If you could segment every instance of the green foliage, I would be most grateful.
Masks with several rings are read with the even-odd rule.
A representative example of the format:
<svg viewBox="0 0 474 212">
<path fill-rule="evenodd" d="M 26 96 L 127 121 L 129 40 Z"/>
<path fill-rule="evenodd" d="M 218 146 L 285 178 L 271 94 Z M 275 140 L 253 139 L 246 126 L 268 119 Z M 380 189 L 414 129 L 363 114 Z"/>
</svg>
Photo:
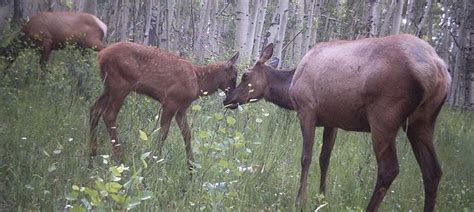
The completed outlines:
<svg viewBox="0 0 474 212">
<path fill-rule="evenodd" d="M 43 74 L 39 68 L 36 55 L 33 50 L 24 50 L 11 68 L 2 72 L 7 73 L 0 83 L 0 189 L 0 209 L 57 211 L 72 206 L 71 211 L 102 210 L 126 210 L 130 208 L 152 211 L 184 211 L 293 210 L 299 181 L 301 142 L 300 128 L 294 112 L 281 109 L 268 103 L 261 102 L 243 106 L 234 111 L 223 109 L 222 102 L 224 97 L 218 94 L 197 99 L 188 111 L 188 119 L 192 128 L 192 142 L 196 168 L 191 178 L 187 168 L 183 141 L 178 128 L 174 122 L 160 156 L 157 151 L 159 107 L 156 102 L 147 97 L 136 94 L 129 95 L 120 113 L 118 126 L 119 140 L 124 147 L 125 159 L 121 165 L 109 158 L 111 148 L 105 127 L 99 126 L 99 156 L 92 161 L 93 166 L 89 167 L 88 109 L 102 88 L 94 52 L 86 52 L 85 56 L 71 46 L 53 54 L 48 65 L 48 72 Z M 319 174 L 317 158 L 321 147 L 322 131 L 318 128 L 312 166 L 310 170 L 307 211 L 322 205 L 322 211 L 359 211 L 365 207 L 372 192 L 376 175 L 376 165 L 369 134 L 340 131 L 331 159 L 326 196 L 318 195 Z M 474 139 L 473 112 L 445 108 L 439 117 L 436 134 L 436 147 L 444 173 L 439 191 L 437 205 L 439 211 L 468 211 L 473 209 L 474 183 L 472 178 Z M 401 170 L 384 201 L 381 210 L 421 211 L 423 206 L 423 186 L 420 172 L 406 137 L 401 133 L 397 140 L 398 154 Z"/>
</svg>

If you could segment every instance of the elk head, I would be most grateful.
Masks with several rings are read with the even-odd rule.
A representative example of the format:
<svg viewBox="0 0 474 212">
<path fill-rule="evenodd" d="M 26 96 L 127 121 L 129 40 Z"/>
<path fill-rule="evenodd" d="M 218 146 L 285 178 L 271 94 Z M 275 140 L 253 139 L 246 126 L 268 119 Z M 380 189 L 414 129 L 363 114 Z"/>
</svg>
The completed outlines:
<svg viewBox="0 0 474 212">
<path fill-rule="evenodd" d="M 273 53 L 273 43 L 271 43 L 265 47 L 259 59 L 255 65 L 249 70 L 242 75 L 241 81 L 239 85 L 227 95 L 227 97 L 224 101 L 224 105 L 228 108 L 233 109 L 237 108 L 239 104 L 245 104 L 251 102 L 257 101 L 263 98 L 264 94 L 269 82 L 268 83 L 266 72 L 268 70 L 273 70 L 278 66 L 279 59 L 276 58 L 272 59 L 267 65 L 266 63 L 271 57 Z"/>
<path fill-rule="evenodd" d="M 230 91 L 234 90 L 236 87 L 237 71 L 237 67 L 236 69 L 235 65 L 239 56 L 239 52 L 238 52 L 227 61 L 225 62 L 224 67 L 224 71 L 221 71 L 219 77 L 220 83 L 218 87 L 221 90 L 225 92 L 226 96 L 228 95 Z"/>
</svg>

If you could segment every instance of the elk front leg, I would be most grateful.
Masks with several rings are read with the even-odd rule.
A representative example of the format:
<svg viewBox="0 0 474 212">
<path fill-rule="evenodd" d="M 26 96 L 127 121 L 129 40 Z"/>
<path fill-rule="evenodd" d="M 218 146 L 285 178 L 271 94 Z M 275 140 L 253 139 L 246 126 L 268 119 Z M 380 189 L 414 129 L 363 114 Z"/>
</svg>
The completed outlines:
<svg viewBox="0 0 474 212">
<path fill-rule="evenodd" d="M 299 110 L 298 115 L 300 122 L 303 139 L 303 145 L 301 159 L 301 167 L 302 167 L 300 179 L 300 185 L 299 190 L 296 201 L 296 207 L 301 209 L 305 206 L 306 200 L 307 181 L 308 173 L 312 158 L 312 152 L 314 141 L 316 121 L 315 115 L 311 111 L 307 110 Z"/>
</svg>

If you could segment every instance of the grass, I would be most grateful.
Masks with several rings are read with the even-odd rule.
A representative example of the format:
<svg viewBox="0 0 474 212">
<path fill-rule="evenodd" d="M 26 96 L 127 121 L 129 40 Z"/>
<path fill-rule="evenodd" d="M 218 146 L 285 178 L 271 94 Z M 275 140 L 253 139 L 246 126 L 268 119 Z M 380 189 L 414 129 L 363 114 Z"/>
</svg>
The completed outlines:
<svg viewBox="0 0 474 212">
<path fill-rule="evenodd" d="M 192 127 L 192 141 L 197 168 L 191 180 L 186 167 L 184 145 L 177 125 L 173 122 L 168 139 L 164 143 L 164 154 L 159 158 L 155 153 L 158 134 L 156 123 L 160 108 L 159 104 L 146 97 L 134 94 L 129 96 L 119 116 L 119 139 L 124 145 L 126 157 L 122 167 L 110 158 L 111 148 L 102 122 L 99 131 L 99 155 L 93 162 L 93 168 L 89 167 L 88 124 L 88 108 L 101 91 L 101 86 L 94 52 L 83 56 L 76 50 L 70 48 L 54 53 L 49 64 L 49 73 L 40 77 L 36 56 L 30 51 L 24 51 L 10 69 L 1 72 L 0 103 L 0 210 L 60 210 L 71 206 L 78 211 L 89 209 L 119 210 L 130 209 L 136 210 L 197 211 L 272 210 L 293 211 L 299 182 L 301 143 L 300 129 L 294 112 L 284 110 L 265 102 L 244 106 L 241 110 L 231 111 L 222 109 L 222 97 L 217 94 L 197 100 L 188 111 L 188 118 Z M 340 131 L 332 154 L 327 185 L 327 196 L 318 195 L 319 174 L 318 157 L 321 146 L 322 130 L 318 129 L 309 180 L 307 209 L 315 209 L 319 204 L 328 203 L 321 211 L 359 211 L 366 208 L 374 186 L 376 165 L 369 134 Z M 436 134 L 436 148 L 444 173 L 438 194 L 437 210 L 442 211 L 470 211 L 474 209 L 474 161 L 472 157 L 474 148 L 474 112 L 444 108 L 438 120 Z M 401 171 L 391 187 L 381 206 L 381 211 L 421 211 L 423 206 L 423 186 L 420 172 L 406 137 L 401 132 L 397 139 L 398 156 Z M 250 165 L 258 170 L 254 172 L 239 170 Z"/>
</svg>

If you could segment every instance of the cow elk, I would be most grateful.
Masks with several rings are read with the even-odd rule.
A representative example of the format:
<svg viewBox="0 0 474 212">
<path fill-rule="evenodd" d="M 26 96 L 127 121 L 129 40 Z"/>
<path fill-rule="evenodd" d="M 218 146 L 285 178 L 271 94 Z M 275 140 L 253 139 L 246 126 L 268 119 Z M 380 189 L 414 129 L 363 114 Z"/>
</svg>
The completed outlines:
<svg viewBox="0 0 474 212">
<path fill-rule="evenodd" d="M 84 49 L 89 48 L 99 51 L 105 48 L 105 45 L 101 42 L 107 31 L 107 26 L 95 16 L 87 13 L 69 12 L 40 12 L 31 17 L 31 19 L 21 28 L 22 34 L 20 43 L 30 43 L 36 46 L 38 46 L 41 53 L 40 62 L 42 68 L 44 68 L 47 62 L 52 50 L 56 50 L 62 48 L 66 43 L 75 44 Z M 16 49 L 11 49 L 9 55 L 10 53 L 12 58 L 19 51 Z M 8 54 L 4 52 L 3 54 Z"/>
<path fill-rule="evenodd" d="M 433 143 L 433 137 L 436 119 L 446 98 L 451 81 L 446 65 L 429 44 L 411 35 L 396 35 L 383 38 L 370 38 L 353 41 L 332 41 L 317 44 L 306 54 L 298 65 L 289 88 L 289 96 L 300 121 L 303 138 L 301 162 L 302 170 L 300 178 L 300 186 L 296 202 L 297 207 L 305 206 L 308 171 L 312 158 L 312 148 L 314 143 L 315 127 L 324 126 L 323 143 L 320 159 L 321 173 L 320 191 L 324 191 L 325 170 L 323 168 L 328 165 L 336 134 L 336 128 L 360 132 L 370 132 L 372 136 L 373 146 L 378 166 L 377 173 L 377 181 L 366 211 L 377 211 L 388 189 L 399 172 L 399 168 L 396 152 L 395 139 L 400 126 L 405 131 L 422 173 L 425 195 L 424 211 L 434 211 L 438 186 L 442 174 Z M 233 105 L 230 98 L 239 99 L 230 94 L 226 103 Z"/>
<path fill-rule="evenodd" d="M 100 117 L 102 116 L 111 139 L 113 155 L 120 159 L 122 153 L 122 149 L 117 138 L 116 118 L 127 95 L 132 91 L 146 95 L 161 103 L 162 109 L 160 124 L 160 135 L 158 149 L 161 154 L 162 145 L 168 134 L 172 118 L 174 117 L 181 131 L 185 143 L 187 162 L 190 170 L 193 166 L 193 157 L 191 145 L 191 133 L 186 116 L 186 111 L 193 101 L 202 96 L 210 95 L 219 89 L 226 93 L 236 87 L 237 70 L 234 66 L 238 58 L 238 52 L 229 61 L 202 66 L 195 65 L 179 57 L 156 48 L 128 42 L 120 42 L 110 46 L 99 53 L 99 61 L 101 73 L 105 88 L 101 96 L 95 101 L 90 110 L 90 134 L 91 156 L 96 156 L 97 150 L 97 134 L 96 130 Z"/>
</svg>

